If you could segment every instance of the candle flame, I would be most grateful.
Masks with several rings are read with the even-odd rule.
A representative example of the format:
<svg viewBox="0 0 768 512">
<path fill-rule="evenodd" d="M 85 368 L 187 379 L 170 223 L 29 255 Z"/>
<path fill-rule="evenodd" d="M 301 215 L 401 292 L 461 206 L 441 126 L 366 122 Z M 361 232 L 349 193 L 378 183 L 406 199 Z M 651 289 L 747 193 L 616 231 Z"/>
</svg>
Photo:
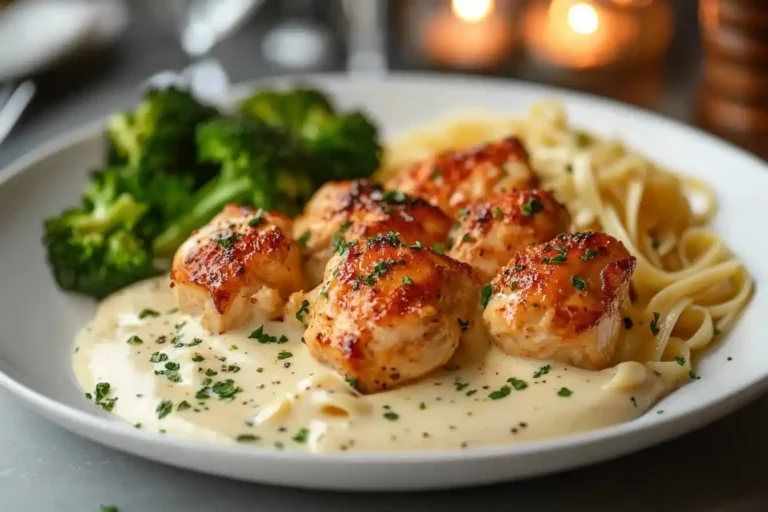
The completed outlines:
<svg viewBox="0 0 768 512">
<path fill-rule="evenodd" d="M 577 33 L 586 35 L 595 33 L 599 27 L 599 15 L 593 6 L 583 2 L 579 2 L 571 6 L 568 10 L 567 17 L 569 26 Z"/>
<path fill-rule="evenodd" d="M 452 11 L 461 19 L 468 22 L 477 22 L 481 21 L 487 17 L 493 12 L 495 5 L 494 0 L 452 0 Z"/>
</svg>

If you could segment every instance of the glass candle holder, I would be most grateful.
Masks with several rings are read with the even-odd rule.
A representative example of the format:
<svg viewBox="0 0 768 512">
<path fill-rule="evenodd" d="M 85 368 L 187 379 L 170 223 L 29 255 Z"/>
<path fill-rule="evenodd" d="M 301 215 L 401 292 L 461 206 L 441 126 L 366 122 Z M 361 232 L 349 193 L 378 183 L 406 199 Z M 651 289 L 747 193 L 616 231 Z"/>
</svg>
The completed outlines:
<svg viewBox="0 0 768 512">
<path fill-rule="evenodd" d="M 496 68 L 509 58 L 519 40 L 519 29 L 516 22 L 520 2 L 515 0 L 413 0 L 407 2 L 405 15 L 408 21 L 411 47 L 418 48 L 422 63 L 426 62 L 438 67 L 466 70 L 483 70 Z"/>
<path fill-rule="evenodd" d="M 672 39 L 674 23 L 673 9 L 669 0 L 530 0 L 523 17 L 523 28 L 526 47 L 531 56 L 539 62 L 553 67 L 582 70 L 626 66 L 658 60 L 667 50 Z"/>
</svg>

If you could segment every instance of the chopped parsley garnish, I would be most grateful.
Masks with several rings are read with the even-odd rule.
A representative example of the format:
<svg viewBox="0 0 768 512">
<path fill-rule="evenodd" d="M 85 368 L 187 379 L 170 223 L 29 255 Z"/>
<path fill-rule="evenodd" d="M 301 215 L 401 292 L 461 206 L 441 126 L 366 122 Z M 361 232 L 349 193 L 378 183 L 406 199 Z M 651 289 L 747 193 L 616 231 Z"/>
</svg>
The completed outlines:
<svg viewBox="0 0 768 512">
<path fill-rule="evenodd" d="M 660 332 L 660 328 L 658 327 L 658 323 L 660 316 L 661 315 L 657 312 L 653 312 L 653 319 L 650 323 L 649 326 L 652 333 L 652 334 L 656 335 Z"/>
<path fill-rule="evenodd" d="M 304 444 L 308 440 L 309 434 L 309 430 L 306 428 L 300 428 L 296 434 L 291 439 L 297 443 Z"/>
<path fill-rule="evenodd" d="M 492 295 L 492 287 L 490 284 L 486 284 L 481 290 L 480 297 L 480 306 L 484 309 L 486 308 L 489 302 Z"/>
<path fill-rule="evenodd" d="M 356 240 L 351 240 L 353 241 L 345 242 L 341 242 L 338 247 L 336 251 L 336 253 L 340 255 L 344 255 L 350 248 L 358 245 L 358 241 Z"/>
<path fill-rule="evenodd" d="M 128 344 L 135 345 L 142 344 L 143 340 L 138 336 L 136 335 L 132 335 L 127 341 Z"/>
<path fill-rule="evenodd" d="M 584 254 L 580 257 L 583 262 L 587 262 L 597 257 L 598 255 L 597 251 L 591 248 L 586 250 Z"/>
<path fill-rule="evenodd" d="M 383 193 L 382 200 L 388 203 L 395 204 L 400 204 L 404 203 L 408 200 L 408 196 L 402 192 L 394 190 L 390 190 Z"/>
<path fill-rule="evenodd" d="M 406 276 L 405 275 L 402 279 L 402 284 L 407 285 L 413 285 L 414 283 L 414 282 L 410 277 Z"/>
<path fill-rule="evenodd" d="M 226 379 L 228 380 L 215 382 L 211 388 L 211 390 L 216 394 L 217 394 L 220 400 L 229 399 L 234 399 L 237 394 L 243 390 L 240 387 L 235 385 L 234 381 L 231 379 Z"/>
<path fill-rule="evenodd" d="M 100 508 L 101 512 L 119 512 L 119 508 L 113 505 L 101 505 Z"/>
<path fill-rule="evenodd" d="M 205 371 L 205 375 L 210 377 L 215 376 L 219 373 L 218 372 L 210 368 L 209 368 Z"/>
<path fill-rule="evenodd" d="M 430 179 L 434 181 L 441 177 L 442 173 L 442 169 L 438 166 L 433 168 L 432 172 L 430 175 Z"/>
<path fill-rule="evenodd" d="M 583 148 L 591 144 L 592 140 L 590 135 L 582 131 L 578 131 L 574 133 L 575 139 L 575 143 L 578 148 Z"/>
<path fill-rule="evenodd" d="M 577 289 L 582 291 L 586 289 L 588 285 L 586 280 L 580 276 L 574 275 L 571 281 L 573 286 Z"/>
<path fill-rule="evenodd" d="M 548 374 L 551 369 L 551 365 L 545 365 L 541 367 L 540 367 L 538 371 L 534 373 L 533 378 L 538 378 L 544 375 Z"/>
<path fill-rule="evenodd" d="M 674 358 L 674 361 L 677 362 L 678 365 L 683 366 L 685 365 L 686 361 L 687 360 L 683 357 L 679 356 Z"/>
<path fill-rule="evenodd" d="M 488 397 L 493 400 L 498 400 L 507 397 L 511 392 L 511 386 L 504 385 L 500 388 L 490 393 Z"/>
<path fill-rule="evenodd" d="M 460 378 L 457 377 L 454 382 L 454 385 L 456 389 L 456 391 L 461 391 L 469 386 L 469 383 L 461 381 Z"/>
<path fill-rule="evenodd" d="M 352 378 L 348 377 L 345 377 L 345 381 L 348 385 L 354 389 L 357 389 L 358 387 L 358 383 L 357 379 Z"/>
<path fill-rule="evenodd" d="M 515 265 L 512 270 L 515 272 L 521 271 L 526 269 L 526 266 L 522 265 Z"/>
<path fill-rule="evenodd" d="M 564 248 L 559 250 L 558 254 L 553 257 L 546 257 L 542 259 L 542 263 L 547 264 L 560 264 L 566 262 L 567 258 L 567 249 Z"/>
<path fill-rule="evenodd" d="M 399 415 L 393 411 L 389 410 L 388 410 L 383 413 L 383 417 L 388 420 L 391 421 L 395 421 L 399 419 Z"/>
<path fill-rule="evenodd" d="M 145 308 L 139 313 L 138 318 L 141 319 L 150 318 L 154 318 L 160 316 L 160 313 L 156 311 L 151 309 Z"/>
<path fill-rule="evenodd" d="M 425 402 L 421 402 L 419 405 L 419 409 L 422 410 L 426 410 L 427 408 L 427 406 Z"/>
<path fill-rule="evenodd" d="M 346 221 L 341 224 L 338 230 L 334 235 L 331 246 L 332 250 L 334 253 L 338 251 L 340 246 L 344 243 L 343 234 L 354 224 L 350 221 Z"/>
<path fill-rule="evenodd" d="M 695 372 L 691 370 L 688 374 L 690 380 L 699 380 L 701 377 Z"/>
<path fill-rule="evenodd" d="M 202 355 L 198 354 L 192 358 L 193 363 L 194 362 L 200 362 L 204 361 L 204 357 Z"/>
<path fill-rule="evenodd" d="M 399 236 L 399 232 L 391 231 L 383 235 L 378 235 L 368 239 L 366 243 L 370 246 L 381 243 L 391 247 L 400 247 L 404 245 L 402 241 Z"/>
<path fill-rule="evenodd" d="M 469 327 L 470 323 L 470 321 L 463 321 L 462 319 L 458 318 L 457 320 L 461 330 L 461 332 L 465 332 Z"/>
<path fill-rule="evenodd" d="M 634 324 L 633 325 L 633 320 L 629 317 L 624 317 L 623 320 L 624 327 L 628 330 L 632 328 Z"/>
<path fill-rule="evenodd" d="M 168 359 L 168 355 L 164 353 L 159 352 L 155 352 L 151 355 L 150 360 L 150 362 L 157 363 L 165 361 Z"/>
<path fill-rule="evenodd" d="M 227 250 L 233 246 L 236 241 L 242 238 L 242 234 L 237 233 L 233 233 L 226 237 L 221 237 L 216 239 L 216 241 L 222 249 Z"/>
<path fill-rule="evenodd" d="M 495 207 L 492 211 L 492 215 L 494 219 L 498 220 L 502 218 L 503 214 L 502 210 L 498 207 Z"/>
<path fill-rule="evenodd" d="M 461 209 L 457 212 L 460 219 L 463 220 L 467 219 L 469 217 L 470 213 L 470 212 L 468 209 L 464 208 L 465 209 Z"/>
<path fill-rule="evenodd" d="M 311 234 L 310 230 L 306 230 L 296 241 L 300 247 L 306 247 L 308 243 L 311 236 Z"/>
<path fill-rule="evenodd" d="M 470 243 L 475 241 L 475 240 L 470 234 L 466 233 L 462 236 L 462 242 L 466 243 Z"/>
<path fill-rule="evenodd" d="M 179 342 L 174 344 L 174 347 L 178 348 L 185 347 L 191 347 L 196 346 L 202 343 L 203 341 L 202 339 L 198 338 L 193 338 L 193 341 L 189 343 L 185 343 Z M 173 338 L 176 340 L 180 339 L 180 337 L 176 337 L 178 338 Z"/>
<path fill-rule="evenodd" d="M 439 242 L 433 245 L 433 252 L 440 255 L 444 254 L 447 250 L 446 244 Z"/>
<path fill-rule="evenodd" d="M 106 411 L 111 411 L 114 407 L 115 403 L 118 399 L 117 397 L 109 398 L 108 397 L 111 392 L 111 386 L 107 381 L 102 383 L 97 383 L 93 396 L 96 404 Z M 88 397 L 89 393 L 85 395 Z"/>
<path fill-rule="evenodd" d="M 180 368 L 180 364 L 175 362 L 168 362 L 163 366 L 168 370 L 177 370 Z"/>
<path fill-rule="evenodd" d="M 303 317 L 304 313 L 308 313 L 309 311 L 310 302 L 307 300 L 303 300 L 301 304 L 299 309 L 296 311 L 295 315 L 296 319 L 303 322 Z"/>
<path fill-rule="evenodd" d="M 520 391 L 525 389 L 529 386 L 528 385 L 524 380 L 519 379 L 513 378 L 508 378 L 507 382 L 510 383 L 515 390 Z"/>
<path fill-rule="evenodd" d="M 261 224 L 263 220 L 263 216 L 265 212 L 260 208 L 255 212 L 255 213 L 248 223 L 249 227 L 255 227 Z"/>
<path fill-rule="evenodd" d="M 241 434 L 236 437 L 236 441 L 239 442 L 243 443 L 256 442 L 260 440 L 260 437 L 252 434 Z"/>
<path fill-rule="evenodd" d="M 180 402 L 177 407 L 177 411 L 183 411 L 191 408 L 191 405 L 185 400 L 181 402 Z"/>
<path fill-rule="evenodd" d="M 280 360 L 282 360 L 287 359 L 293 357 L 293 354 L 291 352 L 285 351 L 279 351 L 281 352 L 277 355 L 277 359 Z"/>
<path fill-rule="evenodd" d="M 565 387 L 563 387 L 557 392 L 558 396 L 565 397 L 570 397 L 573 393 L 571 390 Z"/>
<path fill-rule="evenodd" d="M 543 204 L 539 201 L 531 197 L 521 208 L 521 213 L 527 217 L 531 217 L 536 214 L 543 210 Z"/>
<path fill-rule="evenodd" d="M 255 339 L 258 343 L 265 344 L 273 343 L 280 344 L 286 343 L 288 339 L 285 335 L 281 335 L 279 338 L 275 336 L 271 336 L 264 332 L 264 326 L 262 325 L 250 334 L 249 337 L 251 339 Z"/>
<path fill-rule="evenodd" d="M 410 249 L 417 252 L 422 250 L 422 245 L 420 241 L 417 241 L 416 243 L 410 246 Z"/>
<path fill-rule="evenodd" d="M 159 419 L 163 419 L 171 413 L 173 409 L 172 401 L 168 400 L 162 400 L 156 408 L 156 412 Z"/>
</svg>

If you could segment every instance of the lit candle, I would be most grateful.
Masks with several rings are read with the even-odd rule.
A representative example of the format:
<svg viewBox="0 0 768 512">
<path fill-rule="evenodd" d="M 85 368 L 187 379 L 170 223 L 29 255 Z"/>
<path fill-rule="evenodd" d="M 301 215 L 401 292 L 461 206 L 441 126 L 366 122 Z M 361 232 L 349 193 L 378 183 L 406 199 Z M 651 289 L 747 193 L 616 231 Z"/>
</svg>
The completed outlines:
<svg viewBox="0 0 768 512">
<path fill-rule="evenodd" d="M 495 0 L 452 0 L 450 9 L 441 10 L 434 18 L 429 21 L 424 34 L 423 44 L 429 57 L 435 62 L 452 67 L 471 69 L 477 69 L 493 67 L 503 60 L 510 52 L 514 44 L 512 21 L 503 13 L 497 12 Z"/>
<path fill-rule="evenodd" d="M 581 69 L 595 68 L 633 61 L 644 60 L 659 56 L 666 48 L 671 38 L 672 23 L 671 9 L 668 3 L 651 0 L 614 0 L 610 2 L 596 2 L 592 0 L 539 0 L 531 4 L 524 18 L 524 32 L 528 50 L 537 58 L 557 66 Z"/>
</svg>

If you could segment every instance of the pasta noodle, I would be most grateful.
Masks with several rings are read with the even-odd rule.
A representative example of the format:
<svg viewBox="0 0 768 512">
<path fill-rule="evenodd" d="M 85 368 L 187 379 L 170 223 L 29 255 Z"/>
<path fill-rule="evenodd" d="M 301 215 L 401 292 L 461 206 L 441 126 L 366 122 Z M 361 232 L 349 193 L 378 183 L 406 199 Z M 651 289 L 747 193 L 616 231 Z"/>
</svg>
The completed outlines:
<svg viewBox="0 0 768 512">
<path fill-rule="evenodd" d="M 625 331 L 625 346 L 616 362 L 631 360 L 643 362 L 672 382 L 680 382 L 689 377 L 691 352 L 703 349 L 724 330 L 730 327 L 751 296 L 753 281 L 743 263 L 726 246 L 718 235 L 705 227 L 717 213 L 717 197 L 711 186 L 697 178 L 678 176 L 618 141 L 599 137 L 570 125 L 563 105 L 555 102 L 542 102 L 533 105 L 523 117 L 513 118 L 482 109 L 456 112 L 394 140 L 386 148 L 384 162 L 376 178 L 383 181 L 412 163 L 428 158 L 441 151 L 466 148 L 510 135 L 519 136 L 529 151 L 533 168 L 540 178 L 542 188 L 551 190 L 569 210 L 573 219 L 572 230 L 601 230 L 621 240 L 638 261 L 632 284 L 632 303 L 627 313 L 644 328 Z"/>
</svg>

